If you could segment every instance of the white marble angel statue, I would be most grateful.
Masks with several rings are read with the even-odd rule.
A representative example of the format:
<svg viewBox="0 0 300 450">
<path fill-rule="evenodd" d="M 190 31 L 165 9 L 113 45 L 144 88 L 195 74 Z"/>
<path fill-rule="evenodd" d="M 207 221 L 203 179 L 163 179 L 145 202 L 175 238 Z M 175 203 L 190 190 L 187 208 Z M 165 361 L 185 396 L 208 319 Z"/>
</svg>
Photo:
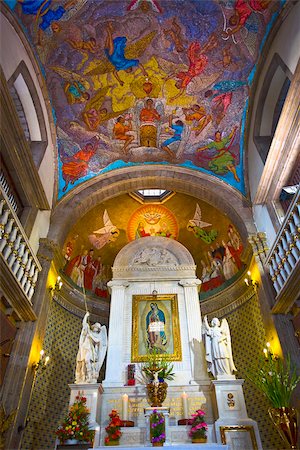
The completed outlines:
<svg viewBox="0 0 300 450">
<path fill-rule="evenodd" d="M 76 360 L 76 367 L 75 382 L 76 384 L 87 383 L 97 383 L 98 376 L 104 360 L 107 348 L 107 331 L 106 326 L 97 322 L 92 325 L 88 323 L 89 312 L 87 312 L 84 317 L 82 325 L 82 329 L 79 342 L 79 348 Z"/>
<path fill-rule="evenodd" d="M 203 330 L 206 354 L 206 358 L 208 370 L 215 377 L 227 378 L 232 378 L 233 372 L 237 370 L 234 364 L 233 360 L 231 344 L 230 332 L 227 320 L 224 318 L 221 323 L 218 318 L 213 318 L 209 327 L 207 316 L 205 316 L 203 323 Z"/>
</svg>

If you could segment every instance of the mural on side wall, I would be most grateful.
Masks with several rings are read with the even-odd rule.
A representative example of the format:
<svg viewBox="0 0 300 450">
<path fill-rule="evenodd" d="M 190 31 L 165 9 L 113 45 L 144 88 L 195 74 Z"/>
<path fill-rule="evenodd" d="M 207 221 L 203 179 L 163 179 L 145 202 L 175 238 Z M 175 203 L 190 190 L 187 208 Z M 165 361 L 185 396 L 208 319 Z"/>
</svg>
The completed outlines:
<svg viewBox="0 0 300 450">
<path fill-rule="evenodd" d="M 83 217 L 70 231 L 63 248 L 63 254 L 65 261 L 65 265 L 61 272 L 68 279 L 70 283 L 89 293 L 104 298 L 108 296 L 107 283 L 112 277 L 111 268 L 118 253 L 127 243 L 137 239 L 144 239 L 150 236 L 159 236 L 178 240 L 190 251 L 194 259 L 198 278 L 202 280 L 200 296 L 206 297 L 227 286 L 239 277 L 245 266 L 242 255 L 243 251 L 242 241 L 238 231 L 225 215 L 213 207 L 202 201 L 197 201 L 191 197 L 177 193 L 163 204 L 148 203 L 141 206 L 129 195 L 120 196 L 94 208 Z M 137 256 L 136 263 L 145 263 L 145 253 Z"/>
<path fill-rule="evenodd" d="M 18 17 L 36 49 L 45 73 L 57 124 L 59 159 L 59 198 L 80 183 L 106 171 L 137 164 L 158 163 L 179 165 L 211 174 L 226 181 L 244 194 L 243 163 L 243 141 L 249 93 L 261 47 L 284 1 L 258 0 L 185 0 L 154 1 L 105 0 L 4 0 Z"/>
<path fill-rule="evenodd" d="M 200 277 L 202 282 L 201 289 L 202 292 L 206 292 L 212 290 L 221 286 L 225 283 L 230 280 L 244 268 L 244 264 L 241 259 L 241 255 L 243 250 L 243 246 L 239 235 L 235 228 L 230 224 L 227 231 L 228 239 L 221 240 L 221 243 L 217 242 L 209 247 L 206 253 L 200 261 L 202 267 L 200 269 L 202 272 Z"/>
</svg>

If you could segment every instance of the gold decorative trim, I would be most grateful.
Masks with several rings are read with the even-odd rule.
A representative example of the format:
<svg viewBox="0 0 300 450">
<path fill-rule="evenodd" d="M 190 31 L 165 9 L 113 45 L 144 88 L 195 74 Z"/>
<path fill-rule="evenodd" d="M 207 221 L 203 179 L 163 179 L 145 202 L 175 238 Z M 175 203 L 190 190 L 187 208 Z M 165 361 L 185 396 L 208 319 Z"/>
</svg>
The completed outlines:
<svg viewBox="0 0 300 450">
<path fill-rule="evenodd" d="M 253 426 L 248 425 L 232 426 L 228 426 L 230 425 L 226 426 L 220 426 L 221 441 L 223 445 L 227 445 L 226 438 L 226 432 L 245 432 L 250 433 L 250 436 L 253 447 L 253 450 L 258 450 L 258 446 L 257 443 Z"/>
<path fill-rule="evenodd" d="M 170 302 L 171 323 L 171 328 L 170 332 L 173 342 L 173 353 L 162 353 L 161 357 L 169 361 L 182 361 L 182 355 L 180 333 L 180 327 L 178 309 L 177 294 L 165 294 L 163 295 L 133 295 L 132 308 L 132 335 L 131 358 L 131 362 L 140 362 L 147 361 L 148 358 L 146 353 L 141 355 L 139 352 L 139 341 L 143 335 L 143 331 L 140 325 L 141 317 L 139 317 L 139 306 L 140 302 L 146 302 L 157 303 L 163 305 L 163 303 Z"/>
</svg>

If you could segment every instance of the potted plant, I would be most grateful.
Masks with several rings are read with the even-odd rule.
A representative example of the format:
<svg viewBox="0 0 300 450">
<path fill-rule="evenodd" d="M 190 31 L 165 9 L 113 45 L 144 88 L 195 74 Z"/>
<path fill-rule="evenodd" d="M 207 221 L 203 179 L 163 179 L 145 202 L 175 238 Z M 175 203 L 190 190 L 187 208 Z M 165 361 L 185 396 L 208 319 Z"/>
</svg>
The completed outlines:
<svg viewBox="0 0 300 450">
<path fill-rule="evenodd" d="M 163 414 L 154 409 L 150 417 L 150 435 L 152 446 L 163 446 L 166 437 L 165 432 L 165 420 Z"/>
<path fill-rule="evenodd" d="M 142 364 L 141 370 L 143 374 L 144 381 L 146 382 L 147 392 L 147 399 L 151 407 L 161 407 L 167 395 L 167 389 L 168 385 L 165 380 L 173 380 L 175 376 L 173 372 L 173 364 L 166 360 L 162 354 L 158 353 L 156 349 L 154 349 L 148 353 L 146 362 Z"/>
<path fill-rule="evenodd" d="M 122 434 L 120 430 L 121 426 L 121 421 L 119 416 L 118 411 L 113 409 L 109 415 L 110 421 L 108 425 L 105 429 L 107 433 L 107 435 L 105 438 L 105 445 L 108 446 L 112 446 L 119 445 L 119 441 Z"/>
<path fill-rule="evenodd" d="M 187 425 L 191 425 L 191 427 L 189 431 L 189 435 L 192 439 L 193 444 L 194 443 L 206 443 L 207 439 L 207 434 L 208 426 L 206 422 L 205 421 L 205 413 L 204 411 L 199 409 L 193 414 L 192 415 L 191 420 L 190 418 Z"/>
<path fill-rule="evenodd" d="M 272 405 L 269 409 L 269 414 L 272 420 L 279 432 L 281 436 L 290 446 L 290 448 L 296 448 L 297 442 L 298 427 L 297 422 L 297 412 L 295 408 L 291 407 L 291 397 L 293 392 L 300 380 L 300 376 L 297 376 L 296 367 L 292 365 L 289 354 L 285 362 L 277 356 L 269 349 L 264 349 L 264 357 L 260 361 L 259 370 L 253 369 L 248 376 L 255 386 L 262 392 Z"/>
<path fill-rule="evenodd" d="M 89 417 L 90 413 L 86 405 L 86 397 L 81 396 L 79 392 L 77 396 L 76 396 L 74 404 L 70 408 L 68 414 L 65 418 L 63 422 L 60 426 L 55 432 L 59 439 L 62 444 L 67 443 L 72 443 L 83 442 L 92 443 L 95 435 L 95 430 L 90 429 L 89 424 Z"/>
</svg>

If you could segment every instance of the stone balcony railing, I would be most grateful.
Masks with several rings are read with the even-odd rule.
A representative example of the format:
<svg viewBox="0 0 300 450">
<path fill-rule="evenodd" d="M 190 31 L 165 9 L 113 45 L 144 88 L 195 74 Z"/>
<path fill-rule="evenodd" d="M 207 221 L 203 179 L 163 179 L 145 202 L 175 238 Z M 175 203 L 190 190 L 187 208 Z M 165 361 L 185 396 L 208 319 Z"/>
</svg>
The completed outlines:
<svg viewBox="0 0 300 450">
<path fill-rule="evenodd" d="M 22 317 L 32 320 L 34 315 L 32 311 L 32 299 L 39 273 L 41 270 L 41 266 L 36 256 L 30 246 L 28 239 L 24 230 L 4 191 L 1 188 L 0 193 L 0 251 L 2 262 L 2 280 L 4 284 L 12 289 L 11 282 L 15 283 L 20 295 L 18 297 L 18 292 L 15 292 L 16 304 L 20 301 L 20 297 L 27 300 L 19 306 L 23 312 Z M 26 313 L 26 301 L 28 305 L 28 313 Z"/>
<path fill-rule="evenodd" d="M 287 213 L 284 221 L 277 235 L 277 237 L 270 251 L 265 264 L 268 266 L 271 278 L 276 294 L 275 303 L 272 311 L 275 313 L 287 313 L 299 296 L 300 288 L 299 276 L 300 256 L 300 188 L 298 191 Z"/>
</svg>

